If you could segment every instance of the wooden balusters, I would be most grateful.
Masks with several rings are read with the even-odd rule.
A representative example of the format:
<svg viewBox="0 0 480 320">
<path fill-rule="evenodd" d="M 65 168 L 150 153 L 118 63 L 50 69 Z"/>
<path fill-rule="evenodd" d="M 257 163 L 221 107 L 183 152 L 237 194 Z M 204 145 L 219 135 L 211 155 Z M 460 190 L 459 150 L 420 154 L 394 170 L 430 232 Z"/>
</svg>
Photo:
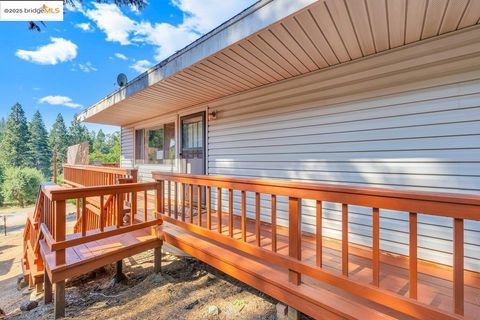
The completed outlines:
<svg viewBox="0 0 480 320">
<path fill-rule="evenodd" d="M 117 210 L 116 209 L 117 214 L 117 219 L 116 224 L 117 228 L 123 226 L 123 222 L 124 206 L 123 194 L 122 193 L 118 193 L 117 195 L 116 193 L 117 202 L 117 206 L 116 204 Z"/>
<path fill-rule="evenodd" d="M 178 219 L 178 183 L 176 182 L 174 182 L 174 215 L 175 219 Z"/>
<path fill-rule="evenodd" d="M 82 236 L 85 236 L 87 231 L 87 216 L 86 199 L 84 196 L 82 199 L 82 209 L 81 230 Z"/>
<path fill-rule="evenodd" d="M 380 283 L 380 276 L 379 272 L 380 268 L 380 252 L 379 248 L 380 244 L 380 227 L 379 212 L 379 208 L 373 208 L 372 211 L 372 284 L 378 287 Z"/>
<path fill-rule="evenodd" d="M 206 202 L 207 220 L 207 227 L 210 231 L 211 229 L 211 188 L 212 187 L 208 186 L 206 188 Z"/>
<path fill-rule="evenodd" d="M 218 224 L 217 229 L 219 233 L 222 233 L 222 190 L 219 186 L 217 189 L 217 214 Z"/>
<path fill-rule="evenodd" d="M 260 195 L 257 191 L 257 193 L 255 193 L 255 226 L 256 232 L 255 230 L 256 238 L 256 242 L 257 246 L 261 246 L 261 236 L 260 213 Z"/>
<path fill-rule="evenodd" d="M 242 239 L 245 243 L 246 241 L 246 192 L 242 190 L 241 193 L 241 229 Z"/>
<path fill-rule="evenodd" d="M 276 222 L 277 218 L 276 216 L 277 210 L 276 206 L 277 200 L 276 195 L 272 194 L 271 197 L 271 231 L 272 237 L 271 241 L 272 249 L 273 252 L 277 252 L 277 226 Z"/>
<path fill-rule="evenodd" d="M 158 187 L 157 185 L 156 196 L 156 203 L 155 207 L 157 212 L 162 212 L 163 214 L 163 210 L 161 210 L 162 202 L 161 197 L 162 199 L 162 189 L 160 184 Z M 147 190 L 144 191 L 143 216 L 143 220 L 145 223 L 148 219 L 148 195 Z"/>
<path fill-rule="evenodd" d="M 101 232 L 105 231 L 104 230 L 105 224 L 105 214 L 104 195 L 101 195 L 100 198 L 100 216 L 99 227 Z"/>
<path fill-rule="evenodd" d="M 229 198 L 228 202 L 229 208 L 229 220 L 228 225 L 229 223 L 229 236 L 233 238 L 233 231 L 234 226 L 233 221 L 233 199 L 233 191 L 234 190 L 230 189 L 228 191 Z"/>
<path fill-rule="evenodd" d="M 323 255 L 322 248 L 322 242 L 323 238 L 322 233 L 322 202 L 317 200 L 316 203 L 316 265 L 320 267 L 322 267 L 322 259 Z"/>
<path fill-rule="evenodd" d="M 192 225 L 193 221 L 194 204 L 193 201 L 193 185 L 191 184 L 189 184 L 189 190 L 188 188 L 189 198 L 189 221 Z"/>
<path fill-rule="evenodd" d="M 186 211 L 185 206 L 186 206 L 185 191 L 185 186 L 187 186 L 183 183 L 181 183 L 181 206 L 182 210 L 181 211 L 182 221 L 185 222 L 186 215 Z"/>
<path fill-rule="evenodd" d="M 56 201 L 54 214 L 55 218 L 54 233 L 54 238 L 56 242 L 60 242 L 66 240 L 66 203 L 64 199 L 60 201 Z M 65 264 L 66 260 L 65 249 L 55 251 L 55 261 L 57 266 Z"/>
<path fill-rule="evenodd" d="M 409 296 L 413 299 L 417 299 L 417 214 L 412 212 L 409 215 L 409 284 Z"/>
<path fill-rule="evenodd" d="M 201 213 L 202 205 L 202 187 L 199 185 L 197 185 L 197 211 L 198 209 L 197 216 L 197 223 L 200 227 L 202 224 L 202 217 Z"/>
<path fill-rule="evenodd" d="M 348 266 L 349 254 L 348 249 L 349 251 L 348 234 L 348 204 L 342 204 L 342 274 L 346 276 L 348 276 L 349 270 Z"/>
<path fill-rule="evenodd" d="M 171 181 L 168 181 L 168 192 L 167 196 L 168 195 L 167 199 L 168 203 L 168 214 L 169 218 L 171 215 L 171 211 L 172 213 L 171 208 Z"/>
<path fill-rule="evenodd" d="M 289 256 L 297 260 L 301 260 L 301 199 L 297 198 L 289 197 Z M 296 285 L 300 285 L 301 281 L 301 274 L 293 270 L 289 270 L 289 281 Z"/>
<path fill-rule="evenodd" d="M 464 220 L 462 219 L 455 218 L 453 228 L 454 226 L 453 235 L 453 277 L 454 299 L 454 310 L 456 314 L 464 315 Z"/>
</svg>

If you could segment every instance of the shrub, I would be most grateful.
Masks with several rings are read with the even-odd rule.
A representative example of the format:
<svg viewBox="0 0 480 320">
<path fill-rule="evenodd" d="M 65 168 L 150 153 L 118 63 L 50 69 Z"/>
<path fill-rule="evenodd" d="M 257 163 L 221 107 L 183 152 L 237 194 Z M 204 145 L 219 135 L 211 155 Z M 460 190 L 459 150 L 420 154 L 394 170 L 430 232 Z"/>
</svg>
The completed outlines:
<svg viewBox="0 0 480 320">
<path fill-rule="evenodd" d="M 38 169 L 30 168 L 14 167 L 16 168 L 8 168 L 5 173 L 5 178 L 3 184 L 2 193 L 6 201 L 18 204 L 22 207 L 35 202 L 40 183 L 44 180 L 44 177 Z"/>
</svg>

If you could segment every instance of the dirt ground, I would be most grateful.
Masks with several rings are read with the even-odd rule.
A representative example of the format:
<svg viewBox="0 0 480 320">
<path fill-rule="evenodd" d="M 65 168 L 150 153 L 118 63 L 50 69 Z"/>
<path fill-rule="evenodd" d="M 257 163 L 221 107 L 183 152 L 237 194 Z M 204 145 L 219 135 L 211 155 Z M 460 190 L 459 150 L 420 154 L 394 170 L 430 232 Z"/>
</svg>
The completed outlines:
<svg viewBox="0 0 480 320">
<path fill-rule="evenodd" d="M 112 265 L 67 282 L 66 295 L 66 317 L 74 319 L 276 319 L 276 300 L 243 284 L 228 276 L 193 258 L 165 253 L 162 258 L 162 273 L 157 275 L 153 273 L 153 251 L 148 251 L 124 260 L 124 272 L 128 279 L 122 283 L 114 285 L 111 280 L 115 271 Z M 17 290 L 17 279 L 21 272 L 22 228 L 11 227 L 12 231 L 6 236 L 0 235 L 0 306 L 7 314 L 5 319 L 53 319 L 53 304 L 43 305 L 42 294 L 37 296 L 28 289 Z M 19 311 L 20 304 L 33 298 L 39 302 L 38 307 L 28 312 Z"/>
</svg>

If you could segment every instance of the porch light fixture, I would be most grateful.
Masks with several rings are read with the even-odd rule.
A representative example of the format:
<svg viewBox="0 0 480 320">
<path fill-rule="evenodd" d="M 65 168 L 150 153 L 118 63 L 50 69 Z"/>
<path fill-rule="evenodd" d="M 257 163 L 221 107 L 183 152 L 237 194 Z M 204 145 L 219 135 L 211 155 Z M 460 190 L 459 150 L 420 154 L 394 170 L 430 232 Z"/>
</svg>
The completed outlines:
<svg viewBox="0 0 480 320">
<path fill-rule="evenodd" d="M 218 111 L 214 110 L 208 113 L 208 120 L 210 121 L 215 120 L 217 119 Z"/>
</svg>

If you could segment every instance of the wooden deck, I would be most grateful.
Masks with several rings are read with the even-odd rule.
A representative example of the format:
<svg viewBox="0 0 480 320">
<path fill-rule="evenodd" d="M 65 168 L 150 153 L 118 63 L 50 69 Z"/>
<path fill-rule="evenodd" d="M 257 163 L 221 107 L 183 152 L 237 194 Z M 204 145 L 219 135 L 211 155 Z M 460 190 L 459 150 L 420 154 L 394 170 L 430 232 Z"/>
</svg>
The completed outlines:
<svg viewBox="0 0 480 320">
<path fill-rule="evenodd" d="M 452 268 L 445 266 L 425 261 L 419 261 L 418 290 L 418 301 L 448 312 L 453 312 Z M 390 316 L 397 319 L 409 319 L 410 317 L 373 303 L 344 291 L 328 285 L 310 277 L 303 277 L 301 282 L 313 291 L 304 293 L 310 297 L 315 297 L 317 304 L 325 303 L 325 294 L 333 295 L 333 300 L 341 298 L 337 303 L 344 301 L 355 304 L 358 312 L 367 312 L 365 306 L 373 310 L 375 318 Z M 166 242 L 187 251 L 207 263 L 211 262 L 210 258 L 196 255 L 195 250 L 203 250 L 206 245 L 212 253 L 221 250 L 232 250 L 232 248 L 208 238 L 195 239 L 196 234 L 185 229 L 183 223 L 164 215 L 165 223 L 160 228 Z M 393 255 L 382 251 L 380 261 L 380 288 L 390 291 L 405 297 L 409 296 L 409 282 L 408 257 Z M 360 283 L 372 284 L 372 253 L 371 248 L 349 244 L 349 278 Z M 480 319 L 480 275 L 472 272 L 466 272 L 465 283 L 465 319 Z M 324 237 L 322 254 L 323 268 L 335 274 L 342 275 L 342 246 L 341 241 Z M 234 250 L 238 255 L 231 261 L 240 258 L 248 259 L 247 268 L 251 273 L 266 274 L 261 268 L 267 268 L 270 281 L 281 285 L 288 282 L 288 270 L 264 261 L 259 269 L 251 267 L 259 261 L 253 256 Z M 316 240 L 314 235 L 303 233 L 302 238 L 302 261 L 313 266 L 316 264 Z M 277 253 L 287 256 L 289 251 L 288 232 L 286 228 L 277 226 L 276 238 Z M 272 247 L 272 224 L 261 222 L 261 248 L 271 251 Z M 246 243 L 256 246 L 256 225 L 254 220 L 247 218 L 246 237 Z M 233 223 L 233 239 L 242 242 L 241 216 L 234 216 Z M 223 212 L 222 217 L 222 236 L 230 237 L 230 231 L 228 227 L 228 213 Z M 216 211 L 212 211 L 211 222 L 211 230 L 218 230 L 218 220 Z M 206 211 L 202 211 L 202 225 L 207 227 L 207 216 Z M 225 272 L 234 276 L 229 272 L 229 268 L 219 268 Z M 358 313 L 356 318 L 365 319 L 372 317 L 360 317 Z M 303 311 L 304 307 L 300 305 L 298 309 Z M 196 213 L 192 220 L 197 221 Z M 257 289 L 265 291 L 263 286 Z M 187 211 L 186 220 L 190 217 Z"/>
<path fill-rule="evenodd" d="M 64 188 L 54 185 L 42 185 L 34 214 L 28 219 L 25 231 L 25 272 L 33 284 L 44 269 L 45 301 L 52 301 L 52 281 L 55 285 L 55 317 L 64 316 L 64 280 L 155 247 L 156 271 L 159 271 L 160 247 L 164 241 L 300 311 L 315 318 L 338 319 L 428 319 L 442 320 L 480 319 L 480 274 L 464 269 L 464 220 L 480 220 L 480 196 L 416 192 L 274 180 L 268 180 L 161 173 L 153 173 L 156 183 L 133 183 L 75 188 Z M 421 260 L 417 255 L 418 247 L 417 214 L 438 216 L 453 219 L 453 267 Z M 410 244 L 408 256 L 394 255 L 380 250 L 380 209 L 394 210 L 408 215 Z M 372 247 L 359 246 L 349 241 L 349 205 L 372 208 Z M 341 203 L 341 241 L 325 237 L 322 230 L 324 202 Z M 314 233 L 302 233 L 302 200 L 314 200 L 316 204 L 316 228 Z M 66 220 L 66 201 L 77 201 L 77 232 L 67 235 Z M 277 223 L 277 197 L 288 197 L 288 225 L 280 227 Z M 261 215 L 265 210 L 260 201 L 262 195 L 270 195 L 269 216 Z M 254 211 L 247 211 L 246 200 L 247 192 L 255 195 Z M 89 179 L 103 181 L 101 172 L 93 171 Z M 234 192 L 240 195 L 238 204 L 234 206 Z M 98 204 L 90 210 L 88 204 L 92 205 L 98 197 Z M 218 198 L 212 200 L 212 190 Z"/>
<path fill-rule="evenodd" d="M 55 253 L 50 250 L 45 240 L 40 240 L 40 249 L 45 268 L 52 282 L 56 282 L 84 274 L 95 269 L 147 250 L 159 247 L 163 244 L 156 234 L 152 235 L 151 228 L 149 227 L 113 236 L 105 239 L 101 239 L 81 244 L 67 248 L 65 254 L 65 264 L 57 265 L 55 259 Z M 67 236 L 67 240 L 78 239 L 82 234 L 72 234 Z M 109 227 L 104 231 L 114 230 L 116 227 Z M 93 235 L 98 234 L 98 232 L 89 232 L 88 235 Z"/>
</svg>

